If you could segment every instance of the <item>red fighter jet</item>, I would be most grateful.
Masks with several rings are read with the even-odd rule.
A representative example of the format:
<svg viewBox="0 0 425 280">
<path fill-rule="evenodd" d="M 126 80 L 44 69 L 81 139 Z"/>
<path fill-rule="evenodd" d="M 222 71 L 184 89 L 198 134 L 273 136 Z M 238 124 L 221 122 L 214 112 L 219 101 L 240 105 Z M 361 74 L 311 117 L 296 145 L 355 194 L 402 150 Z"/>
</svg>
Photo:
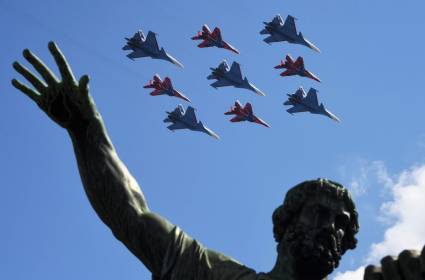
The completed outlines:
<svg viewBox="0 0 425 280">
<path fill-rule="evenodd" d="M 186 101 L 191 102 L 189 98 L 188 98 L 178 91 L 173 88 L 171 81 L 169 77 L 167 77 L 162 81 L 159 75 L 155 74 L 152 80 L 151 80 L 143 87 L 146 88 L 152 88 L 156 89 L 149 94 L 153 96 L 163 95 L 174 96 L 182 99 Z"/>
<path fill-rule="evenodd" d="M 231 51 L 239 55 L 239 51 L 235 48 L 223 40 L 222 38 L 220 29 L 217 27 L 211 32 L 208 26 L 204 24 L 201 31 L 198 32 L 197 35 L 191 38 L 193 40 L 204 40 L 197 46 L 200 48 L 212 47 L 214 46 L 219 48 L 223 48 Z"/>
<path fill-rule="evenodd" d="M 235 122 L 248 121 L 257 123 L 263 125 L 267 127 L 271 127 L 266 122 L 259 118 L 254 115 L 253 112 L 252 105 L 248 102 L 243 108 L 241 104 L 238 99 L 235 103 L 235 105 L 230 108 L 230 111 L 223 113 L 226 115 L 237 115 L 231 119 L 230 120 L 231 122 Z"/>
<path fill-rule="evenodd" d="M 316 76 L 307 70 L 305 68 L 303 59 L 300 55 L 295 62 L 293 60 L 291 56 L 287 54 L 286 58 L 286 62 L 282 60 L 280 65 L 274 67 L 275 69 L 279 69 L 283 68 L 288 69 L 279 75 L 282 76 L 287 76 L 298 75 L 303 77 L 307 77 L 314 80 L 320 83 L 320 79 Z"/>
</svg>

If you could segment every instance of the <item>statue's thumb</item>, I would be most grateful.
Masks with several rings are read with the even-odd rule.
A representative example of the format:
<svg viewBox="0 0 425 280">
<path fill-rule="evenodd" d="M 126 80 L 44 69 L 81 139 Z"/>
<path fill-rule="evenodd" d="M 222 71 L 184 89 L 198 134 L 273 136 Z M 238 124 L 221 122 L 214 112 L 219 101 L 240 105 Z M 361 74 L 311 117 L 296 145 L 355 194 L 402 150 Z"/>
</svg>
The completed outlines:
<svg viewBox="0 0 425 280">
<path fill-rule="evenodd" d="M 84 75 L 80 78 L 79 82 L 79 86 L 80 92 L 85 93 L 83 94 L 88 94 L 89 90 L 88 84 L 89 82 L 89 77 L 88 75 Z"/>
</svg>

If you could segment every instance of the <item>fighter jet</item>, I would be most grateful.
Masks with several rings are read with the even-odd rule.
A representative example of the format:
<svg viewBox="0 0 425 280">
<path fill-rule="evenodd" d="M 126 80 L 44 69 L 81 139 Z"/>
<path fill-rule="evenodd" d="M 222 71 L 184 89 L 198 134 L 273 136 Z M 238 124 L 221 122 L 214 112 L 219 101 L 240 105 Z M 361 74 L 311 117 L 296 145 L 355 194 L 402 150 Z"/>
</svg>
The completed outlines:
<svg viewBox="0 0 425 280">
<path fill-rule="evenodd" d="M 238 99 L 230 109 L 230 111 L 223 113 L 226 115 L 237 115 L 231 119 L 229 120 L 232 122 L 236 122 L 247 121 L 257 123 L 267 127 L 271 127 L 266 122 L 259 118 L 254 115 L 253 112 L 252 105 L 248 102 L 243 108 L 241 104 Z"/>
<path fill-rule="evenodd" d="M 199 31 L 196 36 L 195 36 L 190 39 L 195 40 L 204 40 L 197 46 L 200 48 L 212 47 L 214 46 L 219 48 L 223 48 L 231 51 L 239 55 L 239 51 L 235 48 L 223 40 L 221 34 L 221 30 L 217 27 L 211 32 L 209 28 L 205 23 L 202 27 L 202 31 Z"/>
<path fill-rule="evenodd" d="M 156 89 L 154 90 L 149 94 L 152 96 L 164 95 L 173 96 L 180 98 L 186 101 L 191 102 L 190 99 L 185 96 L 180 92 L 174 89 L 170 78 L 166 77 L 163 82 L 159 75 L 155 74 L 152 80 L 151 80 L 143 87 L 146 88 L 152 88 Z"/>
<path fill-rule="evenodd" d="M 321 52 L 315 45 L 303 37 L 301 32 L 297 33 L 295 22 L 295 17 L 288 15 L 284 24 L 282 18 L 278 13 L 271 22 L 262 22 L 265 24 L 265 28 L 259 33 L 264 35 L 268 34 L 271 35 L 263 40 L 267 43 L 270 44 L 274 42 L 286 41 L 290 43 L 303 45 L 318 52 Z"/>
<path fill-rule="evenodd" d="M 230 69 L 225 59 L 222 61 L 217 68 L 210 68 L 213 72 L 206 78 L 210 80 L 214 79 L 218 80 L 211 84 L 211 86 L 217 89 L 218 87 L 233 86 L 237 88 L 244 88 L 252 91 L 259 95 L 265 96 L 265 94 L 249 82 L 247 78 L 243 78 L 240 68 L 240 64 L 234 61 Z"/>
<path fill-rule="evenodd" d="M 280 64 L 274 67 L 275 69 L 279 69 L 283 68 L 287 69 L 287 70 L 281 73 L 280 76 L 287 76 L 298 75 L 303 77 L 307 77 L 316 81 L 320 82 L 320 79 L 316 76 L 307 70 L 305 68 L 304 64 L 303 57 L 299 56 L 295 62 L 294 61 L 290 55 L 286 55 L 286 60 L 284 61 L 282 60 Z"/>
<path fill-rule="evenodd" d="M 125 38 L 127 41 L 126 45 L 121 49 L 126 50 L 130 50 L 134 51 L 128 54 L 127 53 L 127 57 L 133 60 L 136 58 L 145 57 L 150 57 L 153 59 L 160 59 L 168 61 L 182 68 L 184 66 L 172 56 L 165 52 L 164 48 L 159 49 L 159 47 L 156 38 L 156 34 L 150 30 L 146 38 L 142 30 L 138 30 L 132 38 Z"/>
<path fill-rule="evenodd" d="M 201 122 L 196 119 L 195 110 L 192 106 L 188 106 L 186 112 L 180 103 L 172 112 L 166 112 L 168 115 L 164 122 L 167 123 L 171 122 L 172 124 L 166 127 L 172 131 L 180 129 L 189 129 L 195 131 L 203 132 L 217 139 L 220 139 L 218 135 L 208 128 Z"/>
<path fill-rule="evenodd" d="M 317 90 L 313 88 L 310 89 L 306 95 L 305 90 L 301 87 L 293 94 L 288 94 L 288 100 L 282 104 L 286 105 L 290 105 L 294 106 L 290 108 L 286 111 L 291 114 L 295 113 L 304 112 L 309 112 L 313 114 L 319 114 L 324 115 L 338 122 L 340 122 L 339 118 L 326 109 L 322 103 L 319 104 L 317 94 Z"/>
</svg>

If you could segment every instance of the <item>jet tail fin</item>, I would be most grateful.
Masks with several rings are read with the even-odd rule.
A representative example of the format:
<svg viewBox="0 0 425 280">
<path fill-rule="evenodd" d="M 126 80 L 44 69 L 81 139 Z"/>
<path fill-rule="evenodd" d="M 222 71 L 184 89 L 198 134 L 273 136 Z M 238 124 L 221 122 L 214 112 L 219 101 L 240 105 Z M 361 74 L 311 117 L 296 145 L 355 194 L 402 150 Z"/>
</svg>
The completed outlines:
<svg viewBox="0 0 425 280">
<path fill-rule="evenodd" d="M 156 33 L 149 31 L 145 41 L 146 44 L 152 48 L 156 50 L 159 50 L 159 47 L 156 38 Z"/>
</svg>

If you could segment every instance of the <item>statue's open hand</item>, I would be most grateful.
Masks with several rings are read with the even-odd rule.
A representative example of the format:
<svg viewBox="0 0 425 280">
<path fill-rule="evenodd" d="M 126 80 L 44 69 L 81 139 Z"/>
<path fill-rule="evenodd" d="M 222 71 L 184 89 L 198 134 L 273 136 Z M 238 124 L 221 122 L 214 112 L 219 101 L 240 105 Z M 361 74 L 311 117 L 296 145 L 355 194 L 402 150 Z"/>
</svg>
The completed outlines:
<svg viewBox="0 0 425 280">
<path fill-rule="evenodd" d="M 405 250 L 399 254 L 397 258 L 390 256 L 384 257 L 381 261 L 381 267 L 377 266 L 370 265 L 365 269 L 364 280 L 425 280 L 425 246 L 421 252 L 413 250 Z"/>
<path fill-rule="evenodd" d="M 14 78 L 12 81 L 13 86 L 24 93 L 29 97 L 53 120 L 62 127 L 71 131 L 75 131 L 83 128 L 96 116 L 97 112 L 96 107 L 89 93 L 88 85 L 89 79 L 87 75 L 82 76 L 77 84 L 71 69 L 64 56 L 54 42 L 49 42 L 48 47 L 55 60 L 60 72 L 62 80 L 60 82 L 44 63 L 36 56 L 27 49 L 23 50 L 23 55 L 27 61 L 31 63 L 44 80 L 40 79 L 19 63 L 14 61 L 13 68 L 29 81 L 33 85 L 34 89 L 28 87 Z"/>
</svg>

